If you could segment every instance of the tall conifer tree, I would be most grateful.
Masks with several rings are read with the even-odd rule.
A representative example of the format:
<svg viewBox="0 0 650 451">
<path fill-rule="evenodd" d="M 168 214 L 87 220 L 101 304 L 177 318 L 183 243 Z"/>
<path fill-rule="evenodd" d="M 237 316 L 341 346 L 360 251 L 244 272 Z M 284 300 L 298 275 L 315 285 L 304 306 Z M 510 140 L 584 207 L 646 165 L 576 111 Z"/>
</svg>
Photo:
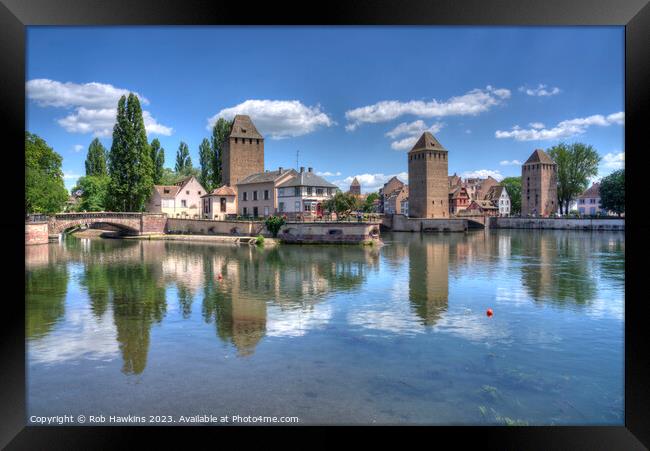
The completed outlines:
<svg viewBox="0 0 650 451">
<path fill-rule="evenodd" d="M 176 158 L 175 171 L 178 173 L 183 173 L 192 168 L 192 164 L 191 159 L 189 155 L 189 148 L 185 142 L 181 141 L 179 147 L 177 151 Z"/>
<path fill-rule="evenodd" d="M 213 185 L 213 181 L 212 172 L 213 168 L 212 161 L 212 150 L 208 139 L 204 138 L 201 143 L 199 147 L 200 167 L 200 174 L 199 181 L 208 192 L 212 191 Z"/>
<path fill-rule="evenodd" d="M 115 211 L 142 211 L 151 193 L 153 185 L 153 167 L 140 104 L 138 97 L 131 92 L 128 97 L 122 96 L 119 101 L 116 122 L 113 133 L 113 141 L 109 156 L 109 170 L 111 178 L 108 193 L 108 206 Z"/>
<path fill-rule="evenodd" d="M 163 176 L 164 170 L 164 150 L 161 146 L 159 141 L 156 137 L 151 143 L 150 147 L 152 163 L 153 163 L 153 184 L 161 184 Z"/>
<path fill-rule="evenodd" d="M 86 176 L 103 176 L 107 175 L 107 165 L 106 158 L 108 153 L 98 138 L 95 138 L 89 146 L 85 163 Z"/>
<path fill-rule="evenodd" d="M 220 117 L 215 124 L 212 131 L 211 145 L 212 147 L 212 183 L 214 187 L 222 186 L 222 161 L 223 149 L 230 132 L 233 121 L 228 121 Z"/>
</svg>

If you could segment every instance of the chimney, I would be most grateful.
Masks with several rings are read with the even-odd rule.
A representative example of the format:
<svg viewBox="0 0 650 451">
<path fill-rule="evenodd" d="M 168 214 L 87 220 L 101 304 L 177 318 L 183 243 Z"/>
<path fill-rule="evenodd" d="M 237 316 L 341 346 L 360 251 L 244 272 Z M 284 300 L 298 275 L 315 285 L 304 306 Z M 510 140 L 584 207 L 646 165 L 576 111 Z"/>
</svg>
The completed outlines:
<svg viewBox="0 0 650 451">
<path fill-rule="evenodd" d="M 280 175 L 281 174 L 283 173 L 283 167 L 279 167 L 278 171 Z"/>
<path fill-rule="evenodd" d="M 311 172 L 309 173 L 313 172 L 313 168 L 312 167 L 308 167 L 308 172 Z"/>
<path fill-rule="evenodd" d="M 305 168 L 304 167 L 300 167 L 300 173 L 303 173 Z"/>
</svg>

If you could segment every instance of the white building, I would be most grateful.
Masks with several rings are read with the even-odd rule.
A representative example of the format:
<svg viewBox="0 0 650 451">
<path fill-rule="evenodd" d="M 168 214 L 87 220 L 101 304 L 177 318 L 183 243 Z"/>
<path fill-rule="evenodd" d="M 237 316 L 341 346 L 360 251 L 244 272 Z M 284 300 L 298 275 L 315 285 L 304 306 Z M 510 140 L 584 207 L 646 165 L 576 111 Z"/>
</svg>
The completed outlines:
<svg viewBox="0 0 650 451">
<path fill-rule="evenodd" d="M 318 216 L 322 215 L 324 202 L 335 194 L 338 187 L 319 176 L 314 173 L 311 166 L 306 172 L 302 166 L 299 171 L 290 178 L 277 185 L 278 215 L 286 214 L 292 216 L 298 214 L 305 216 Z"/>
<path fill-rule="evenodd" d="M 601 200 L 599 192 L 600 183 L 593 183 L 592 186 L 582 193 L 577 199 L 577 208 L 579 215 L 585 215 L 589 216 L 598 215 L 605 215 L 609 213 L 601 208 Z"/>
<path fill-rule="evenodd" d="M 208 219 L 225 220 L 228 215 L 236 215 L 237 211 L 236 204 L 236 192 L 231 186 L 224 185 L 201 197 L 203 205 L 203 218 Z"/>
<path fill-rule="evenodd" d="M 506 189 L 504 185 L 497 185 L 491 187 L 487 193 L 484 199 L 491 201 L 494 206 L 498 208 L 498 216 L 509 216 L 511 211 L 511 201 Z"/>
</svg>

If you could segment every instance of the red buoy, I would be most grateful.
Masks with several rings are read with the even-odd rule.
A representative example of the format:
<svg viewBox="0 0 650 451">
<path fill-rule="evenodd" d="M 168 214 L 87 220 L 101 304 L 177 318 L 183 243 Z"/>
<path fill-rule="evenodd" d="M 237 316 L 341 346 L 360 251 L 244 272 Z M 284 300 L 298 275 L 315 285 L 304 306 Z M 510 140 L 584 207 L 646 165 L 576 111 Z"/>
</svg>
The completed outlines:
<svg viewBox="0 0 650 451">
<path fill-rule="evenodd" d="M 491 308 L 488 308 L 486 314 L 488 317 L 492 317 L 493 316 L 493 312 Z"/>
<path fill-rule="evenodd" d="M 217 277 L 220 281 L 222 279 L 222 275 L 220 274 L 219 273 Z"/>
</svg>

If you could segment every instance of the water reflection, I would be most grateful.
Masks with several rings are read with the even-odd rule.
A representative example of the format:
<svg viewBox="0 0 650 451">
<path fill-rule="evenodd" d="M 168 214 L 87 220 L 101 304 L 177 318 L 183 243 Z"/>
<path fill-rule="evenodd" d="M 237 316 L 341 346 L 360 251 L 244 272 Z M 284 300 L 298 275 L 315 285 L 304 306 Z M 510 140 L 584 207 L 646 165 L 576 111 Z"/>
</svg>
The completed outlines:
<svg viewBox="0 0 650 451">
<path fill-rule="evenodd" d="M 353 246 L 283 246 L 267 249 L 158 241 L 67 239 L 64 243 L 26 248 L 27 337 L 36 344 L 63 323 L 93 323 L 104 339 L 89 342 L 77 353 L 61 353 L 58 358 L 107 353 L 105 349 L 89 349 L 92 343 L 103 347 L 110 337 L 118 345 L 124 375 L 142 374 L 146 368 L 153 326 L 164 325 L 166 316 L 172 311 L 182 321 L 214 325 L 214 335 L 223 343 L 234 348 L 240 357 L 252 356 L 265 337 L 300 337 L 336 321 L 335 299 L 346 299 L 347 325 L 404 335 L 435 329 L 456 331 L 459 336 L 471 336 L 482 324 L 461 312 L 450 313 L 454 300 L 450 301 L 450 280 L 481 284 L 480 289 L 491 294 L 490 280 L 514 280 L 523 287 L 496 287 L 496 299 L 517 303 L 536 302 L 562 308 L 588 305 L 599 300 L 599 277 L 609 278 L 614 290 L 624 288 L 624 234 L 610 233 L 500 231 L 440 235 L 400 234 L 386 235 L 384 248 Z M 74 319 L 65 314 L 70 304 L 73 313 L 88 308 L 88 318 L 80 313 Z M 391 279 L 395 281 L 388 290 L 383 283 Z M 88 298 L 80 302 L 79 292 Z M 62 329 L 60 335 L 71 334 Z"/>
</svg>

